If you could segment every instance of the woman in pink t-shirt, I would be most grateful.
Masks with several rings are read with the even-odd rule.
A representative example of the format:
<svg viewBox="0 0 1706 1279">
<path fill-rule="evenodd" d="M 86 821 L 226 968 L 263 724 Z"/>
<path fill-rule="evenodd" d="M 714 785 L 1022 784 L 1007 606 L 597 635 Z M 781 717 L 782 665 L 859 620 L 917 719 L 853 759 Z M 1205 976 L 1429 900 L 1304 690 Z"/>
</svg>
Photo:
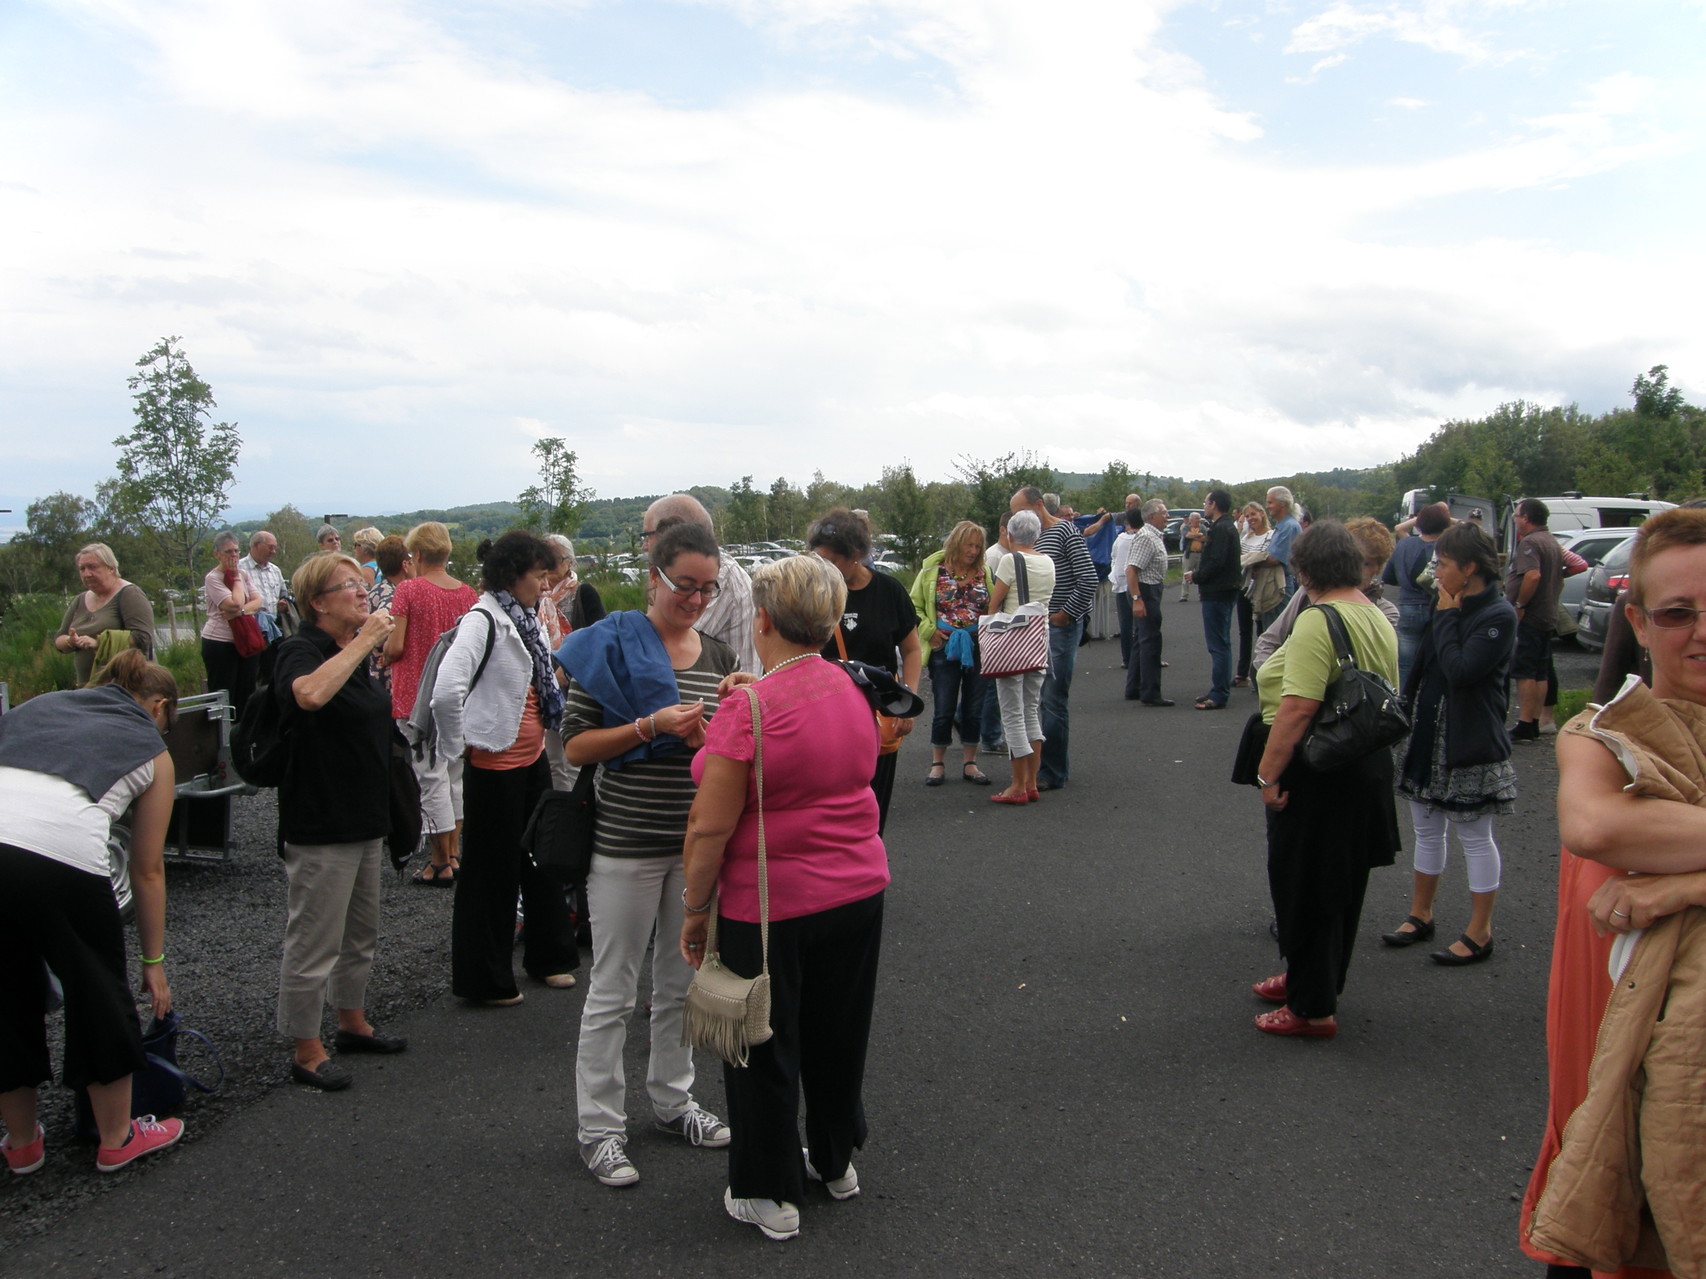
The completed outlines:
<svg viewBox="0 0 1706 1279">
<path fill-rule="evenodd" d="M 835 569 L 816 556 L 798 556 L 765 565 L 752 573 L 756 646 L 766 674 L 748 686 L 760 702 L 773 1038 L 751 1049 L 748 1067 L 724 1069 L 732 1133 L 726 1211 L 776 1240 L 797 1235 L 805 1179 L 823 1180 L 834 1199 L 851 1198 L 860 1188 L 849 1156 L 866 1138 L 862 1085 L 878 964 L 884 892 L 890 877 L 870 781 L 879 745 L 872 707 L 844 670 L 819 656 L 844 611 L 845 585 Z M 699 789 L 689 817 L 681 953 L 697 969 L 703 956 L 710 909 L 717 909 L 722 962 L 743 975 L 756 975 L 762 963 L 757 876 L 758 816 L 751 707 L 745 688 L 729 692 L 692 767 Z M 803 1153 L 798 1140 L 798 1101 L 802 1083 L 812 1098 Z"/>
<path fill-rule="evenodd" d="M 405 537 L 405 546 L 415 560 L 418 576 L 397 585 L 390 606 L 395 625 L 383 649 L 390 673 L 394 718 L 405 719 L 412 711 L 425 659 L 438 637 L 471 609 L 479 597 L 472 587 L 449 575 L 447 568 L 453 544 L 444 524 L 434 521 L 415 526 Z M 413 876 L 414 883 L 437 887 L 453 887 L 460 860 L 458 853 L 462 811 L 462 758 L 450 759 L 430 753 L 415 764 L 422 792 L 423 828 L 432 838 L 431 860 Z"/>
</svg>

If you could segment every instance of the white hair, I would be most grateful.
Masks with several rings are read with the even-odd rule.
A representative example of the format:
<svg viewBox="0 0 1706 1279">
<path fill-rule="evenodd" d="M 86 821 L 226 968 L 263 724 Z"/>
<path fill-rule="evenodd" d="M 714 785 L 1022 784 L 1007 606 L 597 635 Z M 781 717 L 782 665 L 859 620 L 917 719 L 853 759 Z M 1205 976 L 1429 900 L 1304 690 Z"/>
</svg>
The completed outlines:
<svg viewBox="0 0 1706 1279">
<path fill-rule="evenodd" d="M 1010 515 L 1007 526 L 1009 538 L 1016 546 L 1034 546 L 1042 531 L 1040 518 L 1031 510 L 1021 510 Z"/>
<path fill-rule="evenodd" d="M 1267 491 L 1266 497 L 1277 499 L 1290 513 L 1296 503 L 1292 492 L 1287 486 L 1272 486 Z"/>
</svg>

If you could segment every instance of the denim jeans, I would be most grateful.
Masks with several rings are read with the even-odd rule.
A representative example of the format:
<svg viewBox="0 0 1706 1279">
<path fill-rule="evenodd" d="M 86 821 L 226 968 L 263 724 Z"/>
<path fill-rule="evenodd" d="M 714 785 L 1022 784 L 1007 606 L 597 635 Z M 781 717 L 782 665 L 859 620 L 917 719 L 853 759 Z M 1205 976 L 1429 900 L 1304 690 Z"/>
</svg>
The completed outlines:
<svg viewBox="0 0 1706 1279">
<path fill-rule="evenodd" d="M 930 655 L 928 667 L 931 684 L 933 715 L 930 742 L 933 747 L 946 747 L 952 744 L 953 730 L 957 723 L 961 745 L 978 746 L 986 691 L 980 686 L 988 682 L 977 672 L 977 667 L 947 660 L 938 649 Z"/>
<path fill-rule="evenodd" d="M 1434 610 L 1432 604 L 1418 603 L 1405 604 L 1401 602 L 1398 629 L 1398 641 L 1399 689 L 1403 688 L 1420 647 L 1422 637 L 1430 624 Z"/>
<path fill-rule="evenodd" d="M 1077 653 L 1084 630 L 1084 619 L 1074 619 L 1063 627 L 1050 627 L 1050 669 L 1042 688 L 1041 719 L 1044 741 L 1038 779 L 1054 787 L 1065 786 L 1069 774 L 1068 751 L 1069 739 L 1068 702 Z"/>
<path fill-rule="evenodd" d="M 1237 596 L 1235 590 L 1201 596 L 1201 610 L 1205 642 L 1211 661 L 1211 686 L 1207 697 L 1214 702 L 1224 704 L 1230 698 L 1233 662 L 1231 634 Z"/>
</svg>

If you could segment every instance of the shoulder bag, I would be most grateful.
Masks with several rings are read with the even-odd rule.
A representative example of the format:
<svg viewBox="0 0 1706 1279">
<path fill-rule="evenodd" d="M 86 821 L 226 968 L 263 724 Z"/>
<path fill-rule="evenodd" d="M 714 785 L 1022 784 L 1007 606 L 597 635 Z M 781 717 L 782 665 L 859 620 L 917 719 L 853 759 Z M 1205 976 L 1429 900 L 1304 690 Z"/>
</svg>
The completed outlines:
<svg viewBox="0 0 1706 1279">
<path fill-rule="evenodd" d="M 743 978 L 722 964 L 718 948 L 719 897 L 715 892 L 710 903 L 705 955 L 687 991 L 681 1045 L 710 1050 L 736 1068 L 748 1065 L 749 1049 L 772 1038 L 770 1022 L 771 993 L 768 966 L 768 891 L 763 796 L 763 769 L 759 698 L 754 688 L 742 686 L 749 699 L 753 726 L 755 787 L 757 799 L 757 852 L 762 964 L 759 976 Z"/>
<path fill-rule="evenodd" d="M 172 1115 L 183 1107 L 190 1089 L 209 1094 L 219 1092 L 225 1080 L 225 1070 L 217 1049 L 208 1037 L 184 1025 L 175 1009 L 162 1018 L 154 1018 L 142 1038 L 145 1065 L 131 1076 L 131 1117 Z M 179 1036 L 187 1036 L 203 1045 L 219 1076 L 210 1083 L 185 1069 L 178 1061 Z M 99 1130 L 85 1089 L 75 1089 L 74 1120 L 75 1130 L 80 1140 L 95 1142 L 99 1140 Z"/>
<path fill-rule="evenodd" d="M 594 783 L 598 765 L 589 763 L 581 768 L 573 789 L 569 791 L 547 790 L 540 797 L 522 835 L 522 846 L 539 870 L 550 880 L 565 887 L 584 884 L 589 874 L 597 825 L 597 804 Z"/>
<path fill-rule="evenodd" d="M 1397 692 L 1380 674 L 1358 668 L 1345 625 L 1334 608 L 1312 604 L 1324 614 L 1339 662 L 1339 672 L 1327 689 L 1320 706 L 1300 745 L 1301 758 L 1313 770 L 1326 773 L 1346 767 L 1382 749 L 1390 748 L 1409 734 L 1411 725 Z"/>
<path fill-rule="evenodd" d="M 1018 595 L 1019 605 L 1013 613 L 987 614 L 979 618 L 980 674 L 989 679 L 1047 670 L 1049 653 L 1048 617 L 1046 603 L 1032 603 L 1029 598 L 1028 580 L 1023 552 L 1014 551 L 1013 555 L 1015 579 L 1014 588 Z"/>
</svg>

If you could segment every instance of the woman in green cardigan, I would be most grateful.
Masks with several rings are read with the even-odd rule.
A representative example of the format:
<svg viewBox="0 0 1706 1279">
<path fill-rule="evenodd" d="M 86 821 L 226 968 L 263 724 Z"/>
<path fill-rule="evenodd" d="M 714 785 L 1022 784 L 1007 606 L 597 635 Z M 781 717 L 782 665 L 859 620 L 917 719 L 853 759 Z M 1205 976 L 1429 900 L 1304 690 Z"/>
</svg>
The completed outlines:
<svg viewBox="0 0 1706 1279">
<path fill-rule="evenodd" d="M 963 753 L 962 780 L 978 785 L 991 784 L 975 763 L 986 694 L 979 674 L 976 641 L 978 617 L 988 612 L 992 583 L 984 561 L 985 537 L 983 529 L 972 521 L 962 521 L 948 534 L 942 550 L 926 558 L 912 586 L 911 597 L 920 617 L 920 644 L 927 657 L 934 709 L 931 736 L 932 762 L 924 785 L 939 786 L 945 782 L 945 757 L 957 722 Z"/>
</svg>

